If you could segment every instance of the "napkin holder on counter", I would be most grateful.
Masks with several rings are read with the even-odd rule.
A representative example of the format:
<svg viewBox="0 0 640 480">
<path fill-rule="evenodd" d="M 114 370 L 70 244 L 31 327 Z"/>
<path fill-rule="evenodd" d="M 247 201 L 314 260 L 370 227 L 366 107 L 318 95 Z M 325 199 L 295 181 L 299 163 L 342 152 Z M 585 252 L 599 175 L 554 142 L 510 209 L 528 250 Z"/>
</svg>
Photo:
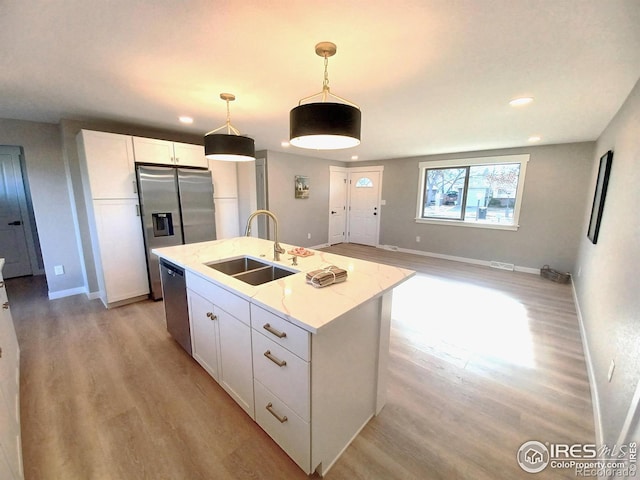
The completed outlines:
<svg viewBox="0 0 640 480">
<path fill-rule="evenodd" d="M 306 282 L 316 288 L 322 288 L 337 283 L 345 282 L 347 278 L 347 271 L 334 265 L 329 266 L 324 268 L 311 271 L 306 273 Z"/>
</svg>

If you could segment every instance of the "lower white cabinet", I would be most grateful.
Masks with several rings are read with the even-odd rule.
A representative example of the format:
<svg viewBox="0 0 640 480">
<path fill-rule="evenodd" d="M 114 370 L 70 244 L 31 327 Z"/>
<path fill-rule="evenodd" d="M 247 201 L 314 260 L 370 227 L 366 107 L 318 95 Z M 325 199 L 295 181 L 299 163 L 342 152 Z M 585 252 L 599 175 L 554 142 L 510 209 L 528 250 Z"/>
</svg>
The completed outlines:
<svg viewBox="0 0 640 480">
<path fill-rule="evenodd" d="M 22 459 L 19 396 L 19 357 L 20 353 L 18 344 L 1 271 L 5 261 L 0 258 L 0 478 L 14 480 L 24 478 Z"/>
<path fill-rule="evenodd" d="M 219 381 L 219 343 L 218 334 L 217 317 L 214 313 L 214 307 L 211 302 L 196 293 L 192 291 L 188 291 L 188 300 L 192 351 L 192 355 L 197 362 L 217 381 Z"/>
<path fill-rule="evenodd" d="M 149 283 L 147 275 L 145 249 L 137 199 L 111 199 L 109 200 L 93 200 L 92 205 L 93 224 L 92 239 L 94 255 L 100 261 L 96 263 L 100 297 L 105 306 L 109 307 L 119 302 L 149 294 Z"/>
<path fill-rule="evenodd" d="M 249 326 L 225 311 L 214 307 L 218 320 L 220 344 L 220 382 L 223 387 L 251 417 L 255 419 L 254 404 L 253 379 L 251 347 L 251 331 Z"/>
<path fill-rule="evenodd" d="M 251 417 L 255 419 L 254 404 L 251 333 L 248 301 L 190 272 L 186 272 L 187 291 L 192 341 L 192 355 L 203 367 Z"/>
<path fill-rule="evenodd" d="M 230 291 L 187 270 L 186 275 L 190 314 L 193 356 L 227 392 L 291 458 L 307 475 L 315 472 L 324 475 L 368 421 L 380 411 L 385 401 L 385 384 L 386 360 L 390 320 L 390 293 L 369 300 L 324 327 L 321 332 L 314 334 Z"/>
</svg>

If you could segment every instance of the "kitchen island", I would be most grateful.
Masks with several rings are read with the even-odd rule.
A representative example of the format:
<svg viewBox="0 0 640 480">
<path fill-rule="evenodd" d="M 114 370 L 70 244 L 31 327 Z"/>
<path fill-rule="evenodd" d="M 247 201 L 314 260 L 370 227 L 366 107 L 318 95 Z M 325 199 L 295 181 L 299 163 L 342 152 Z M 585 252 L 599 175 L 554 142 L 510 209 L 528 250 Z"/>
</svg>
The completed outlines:
<svg viewBox="0 0 640 480">
<path fill-rule="evenodd" d="M 297 265 L 293 265 L 293 255 L 285 253 L 275 262 L 273 242 L 251 237 L 237 238 L 155 249 L 153 253 L 185 270 L 191 339 L 194 357 L 229 394 L 280 446 L 308 475 L 314 472 L 324 475 L 372 416 L 377 415 L 385 405 L 392 289 L 413 275 L 413 271 L 313 250 L 313 255 L 297 258 Z M 256 286 L 214 268 L 226 260 L 247 258 L 275 266 L 288 275 Z M 306 273 L 332 265 L 347 270 L 347 281 L 316 289 L 307 283 Z M 295 247 L 282 244 L 287 253 Z"/>
</svg>

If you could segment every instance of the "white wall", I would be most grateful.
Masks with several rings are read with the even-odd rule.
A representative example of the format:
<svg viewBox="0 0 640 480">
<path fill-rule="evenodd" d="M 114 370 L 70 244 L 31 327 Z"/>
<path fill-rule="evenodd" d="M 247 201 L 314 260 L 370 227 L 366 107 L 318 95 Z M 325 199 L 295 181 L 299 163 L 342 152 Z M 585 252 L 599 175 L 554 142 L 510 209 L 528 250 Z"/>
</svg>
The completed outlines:
<svg viewBox="0 0 640 480">
<path fill-rule="evenodd" d="M 584 208 L 582 234 L 580 238 L 577 271 L 574 281 L 592 363 L 595 391 L 600 408 L 603 440 L 609 444 L 616 443 L 640 378 L 640 223 L 638 209 L 640 202 L 640 82 L 638 82 L 622 107 L 598 140 L 592 161 L 588 201 Z M 611 173 L 598 241 L 594 246 L 586 236 L 600 156 L 609 150 L 614 152 Z M 615 371 L 611 382 L 607 382 L 607 374 L 611 360 L 615 361 Z"/>
</svg>

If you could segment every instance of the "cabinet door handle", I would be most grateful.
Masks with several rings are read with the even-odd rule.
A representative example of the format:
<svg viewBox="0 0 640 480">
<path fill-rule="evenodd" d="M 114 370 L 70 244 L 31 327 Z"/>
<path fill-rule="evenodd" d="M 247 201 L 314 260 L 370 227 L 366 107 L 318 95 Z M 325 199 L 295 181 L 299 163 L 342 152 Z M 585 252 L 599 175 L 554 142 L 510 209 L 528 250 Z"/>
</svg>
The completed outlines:
<svg viewBox="0 0 640 480">
<path fill-rule="evenodd" d="M 287 333 L 279 331 L 275 328 L 271 327 L 269 323 L 267 323 L 262 327 L 266 330 L 272 334 L 279 338 L 285 338 Z"/>
<path fill-rule="evenodd" d="M 134 181 L 132 181 L 133 187 L 133 193 L 137 194 L 138 193 L 137 190 L 137 183 L 134 179 Z"/>
<path fill-rule="evenodd" d="M 268 351 L 264 352 L 264 356 L 280 367 L 282 367 L 286 366 L 286 362 L 285 360 L 281 360 L 271 354 L 270 350 L 266 350 Z"/>
<path fill-rule="evenodd" d="M 289 419 L 285 416 L 280 416 L 273 410 L 273 406 L 271 402 L 270 402 L 266 405 L 266 409 L 281 423 L 284 423 Z"/>
<path fill-rule="evenodd" d="M 8 302 L 4 302 L 4 305 L 3 303 L 2 308 L 6 310 L 7 309 L 9 309 L 9 302 L 7 301 Z"/>
<path fill-rule="evenodd" d="M 3 288 L 4 286 L 4 281 L 0 281 L 0 288 Z"/>
<path fill-rule="evenodd" d="M 211 312 L 207 312 L 206 315 L 209 318 L 213 321 L 217 320 L 217 316 Z"/>
</svg>

